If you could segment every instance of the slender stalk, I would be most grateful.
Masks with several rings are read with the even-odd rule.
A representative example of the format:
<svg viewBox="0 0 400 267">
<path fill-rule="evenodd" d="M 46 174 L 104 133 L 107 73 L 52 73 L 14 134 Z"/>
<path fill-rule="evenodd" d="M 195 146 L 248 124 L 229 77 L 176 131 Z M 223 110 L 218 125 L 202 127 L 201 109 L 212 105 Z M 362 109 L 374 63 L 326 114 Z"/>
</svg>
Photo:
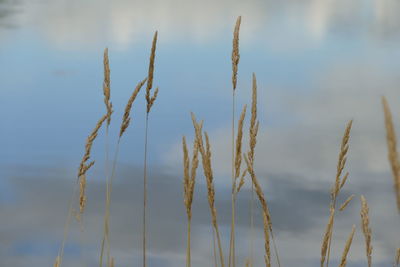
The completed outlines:
<svg viewBox="0 0 400 267">
<path fill-rule="evenodd" d="M 250 265 L 253 267 L 254 259 L 254 197 L 255 199 L 254 186 L 252 182 L 251 188 L 251 192 L 250 209 Z"/>
<path fill-rule="evenodd" d="M 213 224 L 211 228 L 212 230 L 212 238 L 213 248 L 214 262 L 214 266 L 216 267 L 218 266 L 217 259 L 216 243 L 215 236 L 215 231 L 213 226 Z"/>
<path fill-rule="evenodd" d="M 234 197 L 236 184 L 235 179 L 235 124 L 235 90 L 233 90 L 232 93 L 232 127 L 231 131 L 232 143 L 232 159 L 231 157 L 232 163 L 231 174 L 232 178 L 232 182 L 231 203 L 231 223 L 230 242 L 230 246 L 229 257 L 228 266 L 231 267 L 231 266 L 235 266 L 235 232 L 235 202 Z"/>
<path fill-rule="evenodd" d="M 143 237 L 142 241 L 143 253 L 143 266 L 146 267 L 146 237 L 147 233 L 146 224 L 146 218 L 147 198 L 147 155 L 148 135 L 148 123 L 149 113 L 146 113 L 145 134 L 144 156 L 144 169 L 143 174 L 144 172 L 143 181 L 143 226 L 142 233 Z"/>
<path fill-rule="evenodd" d="M 191 267 L 191 247 L 190 249 L 191 241 L 191 221 L 189 218 L 188 222 L 188 226 L 187 224 L 188 230 L 187 228 L 188 233 L 187 242 L 187 258 L 186 265 L 187 267 Z"/>
</svg>

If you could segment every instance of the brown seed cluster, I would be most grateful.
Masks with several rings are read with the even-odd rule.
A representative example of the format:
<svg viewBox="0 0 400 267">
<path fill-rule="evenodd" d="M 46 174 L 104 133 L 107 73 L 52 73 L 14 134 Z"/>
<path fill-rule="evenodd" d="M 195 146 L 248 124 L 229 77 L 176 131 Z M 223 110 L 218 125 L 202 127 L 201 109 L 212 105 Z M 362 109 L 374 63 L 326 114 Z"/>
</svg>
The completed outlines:
<svg viewBox="0 0 400 267">
<path fill-rule="evenodd" d="M 361 199 L 361 213 L 360 211 L 361 218 L 361 222 L 362 230 L 364 235 L 365 241 L 366 250 L 366 254 L 368 262 L 368 267 L 371 267 L 372 263 L 372 250 L 373 248 L 371 243 L 372 237 L 372 233 L 371 229 L 369 225 L 369 208 L 366 200 L 364 196 L 362 194 Z"/>
<path fill-rule="evenodd" d="M 184 202 L 187 212 L 188 219 L 190 220 L 192 216 L 192 211 L 191 211 L 193 199 L 195 183 L 196 173 L 197 168 L 199 164 L 198 154 L 199 152 L 199 148 L 198 144 L 197 139 L 195 139 L 193 149 L 193 156 L 190 162 L 189 155 L 185 137 L 184 136 L 182 140 L 184 160 L 183 158 L 184 170 Z M 200 129 L 202 127 L 200 124 Z"/>
<path fill-rule="evenodd" d="M 103 91 L 104 97 L 104 102 L 106 107 L 107 113 L 107 126 L 109 126 L 111 121 L 111 114 L 113 113 L 112 104 L 110 101 L 110 70 L 108 53 L 108 49 L 107 47 L 104 51 L 103 61 L 104 71 Z"/>
<path fill-rule="evenodd" d="M 349 236 L 346 242 L 339 267 L 345 267 L 347 263 L 347 256 L 350 249 L 355 232 L 356 228 L 353 224 L 352 231 Z"/>
<path fill-rule="evenodd" d="M 123 117 L 122 122 L 120 129 L 119 137 L 123 137 L 122 136 L 128 127 L 130 123 L 130 114 L 132 106 L 137 96 L 147 79 L 146 77 L 145 79 L 138 83 L 136 87 L 128 101 L 127 105 L 126 105 Z"/>
<path fill-rule="evenodd" d="M 154 67 L 155 55 L 158 32 L 156 31 L 154 35 L 152 45 L 150 57 L 149 68 L 148 73 L 148 77 L 146 89 L 147 112 L 148 113 L 149 113 L 157 97 L 158 93 L 158 87 L 156 88 L 154 93 L 152 97 L 150 93 L 153 85 Z"/>
<path fill-rule="evenodd" d="M 231 60 L 232 58 L 232 80 L 233 90 L 235 90 L 237 85 L 237 78 L 238 66 L 240 57 L 239 50 L 239 32 L 241 21 L 241 17 L 240 15 L 237 19 L 236 24 L 234 29 L 233 40 L 233 46 Z"/>
<path fill-rule="evenodd" d="M 78 176 L 80 188 L 80 195 L 79 199 L 80 207 L 80 213 L 83 213 L 85 207 L 86 199 L 85 191 L 86 187 L 86 172 L 94 165 L 94 161 L 87 163 L 90 158 L 91 149 L 94 141 L 96 138 L 98 134 L 98 132 L 101 127 L 103 123 L 107 118 L 107 114 L 106 114 L 98 121 L 94 129 L 87 139 L 85 147 L 85 153 L 80 164 L 79 170 L 78 172 Z"/>
<path fill-rule="evenodd" d="M 390 110 L 389 105 L 385 97 L 382 97 L 382 101 L 384 112 L 385 120 L 385 124 L 387 136 L 388 156 L 392 171 L 394 186 L 398 210 L 400 213 L 400 161 L 397 149 L 397 140 L 394 128 L 391 111 Z"/>
</svg>

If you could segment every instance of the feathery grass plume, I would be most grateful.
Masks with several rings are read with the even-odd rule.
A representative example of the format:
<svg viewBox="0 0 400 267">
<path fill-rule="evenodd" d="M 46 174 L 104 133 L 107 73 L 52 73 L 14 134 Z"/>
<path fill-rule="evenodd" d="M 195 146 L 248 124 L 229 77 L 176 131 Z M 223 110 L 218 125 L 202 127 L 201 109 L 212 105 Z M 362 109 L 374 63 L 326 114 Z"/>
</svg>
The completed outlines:
<svg viewBox="0 0 400 267">
<path fill-rule="evenodd" d="M 85 153 L 80 164 L 80 165 L 78 173 L 78 177 L 80 185 L 80 198 L 79 196 L 80 202 L 80 213 L 82 214 L 84 211 L 86 200 L 85 192 L 86 184 L 86 172 L 94 165 L 94 161 L 91 162 L 87 164 L 87 162 L 90 158 L 91 149 L 94 141 L 98 134 L 98 132 L 102 125 L 105 120 L 107 119 L 108 115 L 106 114 L 98 121 L 94 129 L 90 135 L 88 136 L 85 147 Z"/>
<path fill-rule="evenodd" d="M 352 227 L 352 231 L 349 236 L 346 242 L 339 267 L 345 267 L 347 262 L 347 256 L 351 246 L 353 238 L 355 233 L 356 227 L 354 224 Z"/>
<path fill-rule="evenodd" d="M 249 145 L 250 151 L 249 149 L 248 156 L 249 162 L 253 164 L 254 160 L 254 156 L 256 143 L 256 139 L 258 127 L 257 114 L 257 82 L 255 73 L 253 73 L 252 78 L 252 103 L 251 110 L 250 131 L 250 140 Z"/>
<path fill-rule="evenodd" d="M 156 47 L 158 32 L 156 31 L 153 38 L 152 46 L 151 50 L 149 68 L 148 73 L 148 77 L 146 89 L 147 112 L 148 114 L 157 96 L 158 92 L 158 87 L 152 97 L 150 94 L 153 85 L 154 65 L 155 57 Z"/>
<path fill-rule="evenodd" d="M 368 262 L 368 266 L 371 267 L 372 263 L 372 250 L 373 248 L 371 242 L 372 238 L 372 234 L 371 229 L 369 225 L 369 208 L 366 200 L 364 196 L 362 194 L 361 197 L 361 212 L 360 210 L 361 220 L 362 230 L 365 238 L 366 252 L 366 254 Z"/>
<path fill-rule="evenodd" d="M 145 130 L 144 153 L 143 181 L 143 210 L 142 221 L 143 227 L 142 231 L 143 261 L 143 267 L 146 267 L 147 263 L 146 253 L 147 233 L 147 221 L 146 217 L 147 205 L 147 157 L 148 135 L 149 113 L 157 97 L 159 89 L 157 87 L 153 95 L 151 97 L 151 91 L 153 84 L 154 66 L 156 47 L 158 32 L 156 31 L 153 38 L 152 45 L 149 62 L 148 76 L 146 90 L 146 94 L 145 96 L 147 104 L 146 111 Z"/>
<path fill-rule="evenodd" d="M 352 195 L 346 199 L 346 201 L 340 206 L 339 210 L 342 211 L 343 211 L 354 197 L 355 196 L 354 194 Z"/>
<path fill-rule="evenodd" d="M 104 71 L 104 78 L 103 87 L 104 101 L 106 108 L 108 117 L 107 118 L 107 128 L 110 124 L 111 120 L 111 115 L 113 112 L 112 108 L 112 104 L 110 101 L 110 71 L 108 53 L 108 48 L 105 48 L 104 53 L 103 59 Z"/>
<path fill-rule="evenodd" d="M 243 108 L 238 124 L 238 129 L 236 141 L 236 148 L 234 156 L 234 174 L 232 182 L 232 209 L 231 228 L 230 245 L 229 262 L 229 266 L 235 267 L 236 262 L 235 247 L 235 217 L 236 201 L 237 195 L 239 191 L 239 186 L 242 187 L 244 182 L 244 176 L 240 181 L 238 186 L 238 179 L 240 175 L 242 158 L 242 149 L 243 127 L 244 121 L 246 113 L 247 106 L 246 104 Z M 233 170 L 232 173 L 233 175 Z"/>
<path fill-rule="evenodd" d="M 254 160 L 254 153 L 255 149 L 256 141 L 254 133 L 256 127 L 257 111 L 257 87 L 256 76 L 254 72 L 252 75 L 252 96 L 251 115 L 249 131 L 249 137 L 250 135 L 249 143 L 249 147 L 248 158 L 251 164 Z M 250 212 L 250 259 L 252 264 L 254 261 L 254 211 L 253 213 L 254 207 L 254 186 L 252 182 L 251 189 Z"/>
<path fill-rule="evenodd" d="M 337 198 L 340 191 L 344 185 L 347 180 L 349 174 L 347 172 L 342 179 L 341 177 L 347 160 L 347 153 L 349 148 L 349 144 L 350 134 L 352 126 L 353 121 L 351 119 L 347 124 L 342 138 L 338 160 L 336 173 L 335 180 L 334 184 L 331 190 L 331 203 L 330 205 L 335 211 L 337 203 Z M 331 232 L 329 236 L 327 252 L 326 266 L 328 267 L 330 258 L 331 247 L 333 232 L 334 219 L 333 217 Z"/>
<path fill-rule="evenodd" d="M 184 203 L 186 208 L 188 223 L 188 229 L 187 252 L 187 259 L 186 266 L 189 267 L 191 266 L 191 251 L 190 247 L 191 239 L 191 224 L 192 210 L 192 206 L 194 191 L 196 172 L 199 162 L 198 158 L 198 154 L 199 150 L 197 140 L 194 141 L 193 154 L 192 160 L 190 165 L 190 161 L 185 136 L 182 140 L 183 150 L 183 154 L 184 176 Z"/>
<path fill-rule="evenodd" d="M 331 231 L 333 227 L 334 215 L 335 211 L 332 207 L 330 210 L 330 215 L 323 239 L 323 241 L 321 247 L 321 259 L 320 264 L 321 262 L 321 267 L 323 267 L 326 257 L 328 249 L 328 245 L 329 241 L 331 238 L 332 231 Z"/>
<path fill-rule="evenodd" d="M 236 196 L 238 192 L 239 194 L 240 190 L 244 184 L 245 180 L 244 179 L 248 171 L 247 170 L 246 168 L 242 173 L 239 183 L 237 187 L 237 191 L 235 195 Z"/>
<path fill-rule="evenodd" d="M 111 120 L 111 116 L 113 112 L 112 108 L 112 104 L 110 101 L 110 70 L 108 54 L 108 48 L 105 47 L 103 57 L 104 76 L 103 87 L 104 101 L 106 108 L 108 117 L 107 120 L 107 124 L 105 138 L 105 164 L 106 186 L 106 203 L 109 189 L 108 162 L 109 162 L 109 145 L 108 136 L 109 128 Z M 108 257 L 109 255 L 109 250 L 110 246 L 108 236 L 104 235 L 101 245 L 100 267 L 104 266 L 103 265 L 103 256 L 104 246 L 107 241 Z M 105 224 L 105 228 L 107 227 Z"/>
<path fill-rule="evenodd" d="M 214 184 L 213 180 L 214 180 L 212 168 L 211 163 L 211 146 L 209 141 L 209 137 L 206 131 L 204 134 L 206 142 L 205 146 L 203 140 L 203 135 L 201 127 L 202 123 L 197 123 L 195 116 L 192 112 L 191 114 L 192 120 L 194 126 L 196 141 L 198 145 L 202 160 L 203 170 L 206 180 L 209 206 L 211 214 L 212 220 L 212 224 L 214 228 L 216 236 L 218 247 L 220 259 L 221 266 L 223 267 L 225 266 L 224 262 L 224 258 L 222 249 L 220 235 L 217 220 L 217 211 L 215 205 L 215 193 Z"/>
<path fill-rule="evenodd" d="M 400 248 L 397 248 L 395 257 L 394 266 L 394 267 L 398 267 L 400 264 Z"/>
<path fill-rule="evenodd" d="M 233 90 L 236 90 L 237 80 L 238 64 L 240 59 L 239 48 L 239 32 L 241 21 L 241 16 L 239 16 L 236 21 L 233 37 L 233 46 L 231 60 L 232 58 L 232 80 Z"/>
<path fill-rule="evenodd" d="M 347 153 L 349 148 L 349 144 L 348 144 L 350 137 L 350 133 L 352 125 L 353 120 L 350 120 L 346 127 L 346 129 L 342 139 L 339 156 L 337 167 L 337 171 L 335 181 L 335 183 L 331 191 L 331 195 L 333 202 L 336 202 L 336 199 L 339 192 L 341 188 L 341 176 L 347 160 Z"/>
<path fill-rule="evenodd" d="M 242 154 L 242 146 L 243 130 L 243 126 L 246 113 L 247 106 L 246 104 L 243 108 L 239 121 L 238 126 L 238 130 L 236 142 L 235 164 L 235 179 L 239 178 L 241 170 Z"/>
<path fill-rule="evenodd" d="M 138 83 L 136 87 L 128 101 L 127 105 L 126 105 L 125 109 L 121 126 L 120 130 L 119 137 L 121 137 L 128 127 L 130 122 L 130 114 L 133 103 L 144 84 L 147 80 L 147 78 L 145 78 L 145 79 Z"/>
<path fill-rule="evenodd" d="M 396 136 L 391 112 L 387 100 L 383 95 L 382 102 L 384 111 L 385 121 L 387 143 L 388 149 L 388 158 L 391 165 L 392 172 L 394 184 L 394 191 L 395 191 L 398 210 L 400 213 L 400 161 L 397 149 L 397 140 Z"/>
<path fill-rule="evenodd" d="M 270 214 L 265 197 L 257 178 L 254 170 L 255 148 L 257 141 L 257 136 L 259 128 L 259 122 L 257 119 L 257 82 L 255 73 L 253 73 L 252 78 L 252 98 L 251 115 L 249 132 L 250 137 L 249 144 L 249 151 L 244 156 L 247 166 L 247 170 L 250 175 L 252 182 L 252 195 L 254 190 L 254 189 L 262 205 L 264 222 L 265 247 L 266 255 L 265 260 L 268 267 L 271 263 L 270 256 L 269 240 L 269 236 L 271 237 L 278 266 L 280 266 L 280 262 L 279 255 L 276 244 L 274 236 L 272 227 L 272 223 Z M 253 223 L 253 211 L 251 214 L 251 221 Z M 252 200 L 251 205 L 251 212 L 252 210 L 253 202 Z M 251 223 L 251 229 L 254 225 Z M 268 232 L 265 232 L 266 228 Z M 254 241 L 251 239 L 251 243 Z M 251 244 L 251 249 L 253 247 Z M 251 256 L 253 253 L 251 251 Z M 253 262 L 253 259 L 250 260 Z"/>
<path fill-rule="evenodd" d="M 231 231 L 230 236 L 229 257 L 228 266 L 231 267 L 231 266 L 235 267 L 235 213 L 235 190 L 236 185 L 235 176 L 235 165 L 237 164 L 235 161 L 235 125 L 235 92 L 237 84 L 237 79 L 238 65 L 240 57 L 239 52 L 239 32 L 241 20 L 240 15 L 237 19 L 236 24 L 234 29 L 232 45 L 232 54 L 231 58 L 232 62 L 232 88 L 233 86 L 232 94 L 232 129 L 231 133 L 232 137 L 231 143 L 232 141 L 232 183 L 231 204 L 232 208 L 231 217 Z M 239 153 L 239 157 L 241 157 L 241 153 Z"/>
</svg>

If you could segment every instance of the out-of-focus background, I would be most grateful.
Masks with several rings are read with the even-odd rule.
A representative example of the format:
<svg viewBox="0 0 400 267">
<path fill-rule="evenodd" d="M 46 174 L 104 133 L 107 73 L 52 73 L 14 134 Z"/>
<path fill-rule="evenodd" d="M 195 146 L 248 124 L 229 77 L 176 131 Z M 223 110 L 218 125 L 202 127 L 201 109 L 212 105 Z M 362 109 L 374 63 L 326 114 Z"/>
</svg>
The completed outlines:
<svg viewBox="0 0 400 267">
<path fill-rule="evenodd" d="M 154 30 L 159 32 L 154 83 L 161 90 L 150 115 L 149 150 L 149 266 L 184 266 L 186 251 L 186 221 L 182 190 L 181 137 L 185 134 L 191 143 L 193 139 L 190 110 L 205 121 L 204 128 L 210 133 L 215 175 L 217 207 L 225 253 L 228 251 L 230 216 L 230 177 L 231 55 L 233 27 L 237 16 L 242 15 L 240 35 L 240 58 L 237 95 L 237 110 L 250 101 L 252 71 L 258 77 L 260 130 L 256 158 L 256 170 L 270 205 L 277 243 L 284 266 L 315 266 L 319 265 L 320 245 L 329 213 L 329 191 L 333 183 L 341 138 L 347 121 L 354 119 L 348 162 L 349 179 L 340 201 L 352 194 L 357 196 L 345 211 L 337 215 L 331 257 L 333 265 L 337 264 L 352 224 L 357 224 L 357 232 L 349 255 L 348 267 L 366 266 L 364 242 L 360 227 L 359 196 L 364 193 L 370 206 L 374 266 L 390 266 L 399 243 L 399 224 L 386 148 L 381 96 L 385 94 L 391 106 L 395 123 L 400 126 L 400 2 L 396 0 L 284 0 L 214 1 L 152 0 L 148 1 L 64 0 L 0 0 L 0 266 L 52 266 L 60 245 L 69 200 L 86 139 L 96 122 L 105 112 L 102 91 L 103 68 L 102 55 L 105 47 L 109 48 L 111 72 L 111 100 L 115 108 L 112 120 L 110 141 L 113 154 L 124 107 L 136 83 L 147 75 L 148 60 Z M 145 104 L 143 92 L 133 106 L 131 125 L 122 140 L 111 207 L 111 243 L 117 266 L 140 266 L 141 260 L 142 172 Z M 97 266 L 100 249 L 105 188 L 104 163 L 104 135 L 102 131 L 93 147 L 92 157 L 97 162 L 88 175 L 88 208 L 84 218 L 85 230 L 82 236 L 75 222 L 72 226 L 65 253 L 64 266 Z M 204 180 L 199 169 L 193 209 L 192 266 L 211 266 L 211 228 Z M 238 200 L 237 255 L 241 266 L 249 250 L 249 184 L 247 180 Z M 257 203 L 256 224 L 256 267 L 263 264 L 262 221 Z"/>
</svg>

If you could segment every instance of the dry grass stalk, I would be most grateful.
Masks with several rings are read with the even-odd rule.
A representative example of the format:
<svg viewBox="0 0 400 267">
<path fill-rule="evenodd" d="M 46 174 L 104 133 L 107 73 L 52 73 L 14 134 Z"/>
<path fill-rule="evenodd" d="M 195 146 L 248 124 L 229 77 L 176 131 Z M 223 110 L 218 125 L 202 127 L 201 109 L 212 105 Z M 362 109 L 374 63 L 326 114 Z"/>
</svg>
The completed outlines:
<svg viewBox="0 0 400 267">
<path fill-rule="evenodd" d="M 352 231 L 349 236 L 346 242 L 339 267 L 345 267 L 347 262 L 347 256 L 350 249 L 355 232 L 356 228 L 353 224 Z"/>
<path fill-rule="evenodd" d="M 340 185 L 340 189 L 342 189 L 346 182 L 348 178 L 349 174 L 348 172 L 347 172 L 342 179 Z"/>
<path fill-rule="evenodd" d="M 232 168 L 232 176 L 233 174 L 232 181 L 232 208 L 231 227 L 230 246 L 229 261 L 229 265 L 235 267 L 236 262 L 235 249 L 235 220 L 236 198 L 239 191 L 239 184 L 242 188 L 244 181 L 244 176 L 239 182 L 238 186 L 237 181 L 240 175 L 242 158 L 242 148 L 243 130 L 243 126 L 247 108 L 246 104 L 243 108 L 238 124 L 238 129 L 236 141 L 236 145 L 235 154 L 231 153 L 233 154 L 234 172 Z M 234 140 L 234 133 L 232 137 Z M 234 123 L 233 125 L 233 131 L 234 129 Z M 234 114 L 233 117 L 234 120 Z"/>
<path fill-rule="evenodd" d="M 94 161 L 93 161 L 88 164 L 87 163 L 87 162 L 90 158 L 91 149 L 94 141 L 98 134 L 98 132 L 101 127 L 103 123 L 107 118 L 107 114 L 106 114 L 98 121 L 94 129 L 90 135 L 88 137 L 85 146 L 85 152 L 79 167 L 78 176 L 79 177 L 85 174 L 94 163 Z"/>
<path fill-rule="evenodd" d="M 352 195 L 346 199 L 346 201 L 340 206 L 339 210 L 342 211 L 343 211 L 354 197 L 355 196 L 354 194 Z"/>
<path fill-rule="evenodd" d="M 238 125 L 238 129 L 236 141 L 235 161 L 235 179 L 239 178 L 241 170 L 242 154 L 242 146 L 243 130 L 243 126 L 246 113 L 247 106 L 245 105 L 243 108 L 239 121 Z"/>
<path fill-rule="evenodd" d="M 239 52 L 239 32 L 241 20 L 240 15 L 237 19 L 236 24 L 234 29 L 232 45 L 232 54 L 231 58 L 232 62 L 232 84 L 233 88 L 232 95 L 232 183 L 231 204 L 232 208 L 231 219 L 230 247 L 229 248 L 229 261 L 228 266 L 231 267 L 231 266 L 235 267 L 236 256 L 235 255 L 235 202 L 236 180 L 235 178 L 239 175 L 235 176 L 235 169 L 238 163 L 237 161 L 239 156 L 239 160 L 241 161 L 241 152 L 236 151 L 236 161 L 234 151 L 235 142 L 234 144 L 235 134 L 235 92 L 237 84 L 237 79 L 238 65 L 240 57 Z"/>
<path fill-rule="evenodd" d="M 156 31 L 153 38 L 152 46 L 151 50 L 149 66 L 148 73 L 148 77 L 146 89 L 147 112 L 148 113 L 150 112 L 152 105 L 153 105 L 158 93 L 158 87 L 152 97 L 150 93 L 153 85 L 154 65 L 155 57 L 156 47 L 158 32 Z"/>
<path fill-rule="evenodd" d="M 218 248 L 219 252 L 221 266 L 224 267 L 224 259 L 219 231 L 217 220 L 217 211 L 215 207 L 215 194 L 213 173 L 211 163 L 211 146 L 209 141 L 209 137 L 206 131 L 205 134 L 204 132 L 206 143 L 204 147 L 202 128 L 201 127 L 202 123 L 197 123 L 194 113 L 191 114 L 195 131 L 196 141 L 198 145 L 200 154 L 201 154 L 202 160 L 203 169 L 206 180 L 208 196 L 209 207 L 211 213 L 212 221 L 217 239 Z"/>
<path fill-rule="evenodd" d="M 341 178 L 347 159 L 347 154 L 349 147 L 349 142 L 351 129 L 353 121 L 351 119 L 347 124 L 345 131 L 342 138 L 340 150 L 338 159 L 337 168 L 335 179 L 335 182 L 331 190 L 331 209 L 336 209 L 338 195 L 348 178 L 348 173 L 345 174 L 343 178 Z M 333 218 L 331 230 L 330 237 L 328 241 L 327 255 L 326 266 L 329 267 L 329 262 L 331 249 L 331 245 L 333 233 L 334 218 Z"/>
<path fill-rule="evenodd" d="M 104 79 L 103 86 L 104 102 L 106 106 L 107 114 L 107 126 L 109 126 L 111 121 L 111 115 L 113 112 L 112 108 L 112 104 L 110 101 L 110 71 L 108 53 L 108 49 L 107 47 L 104 51 L 103 61 L 104 69 Z"/>
<path fill-rule="evenodd" d="M 263 192 L 257 178 L 252 164 L 248 158 L 249 157 L 245 154 L 244 153 L 244 158 L 247 165 L 248 174 L 249 173 L 257 195 L 261 204 L 261 205 L 263 212 L 264 237 L 265 239 L 265 262 L 267 267 L 271 267 L 270 246 L 270 239 L 269 232 L 272 228 L 269 209 Z"/>
<path fill-rule="evenodd" d="M 109 266 L 111 267 L 115 267 L 115 262 L 114 257 L 111 257 L 110 263 Z"/>
<path fill-rule="evenodd" d="M 247 170 L 246 168 L 242 173 L 239 183 L 237 187 L 237 193 L 235 195 L 236 197 L 238 192 L 239 194 L 240 190 L 244 184 L 245 180 L 244 179 L 248 171 Z"/>
<path fill-rule="evenodd" d="M 57 256 L 54 264 L 53 267 L 60 267 L 60 256 Z"/>
<path fill-rule="evenodd" d="M 147 157 L 148 135 L 149 113 L 157 97 L 159 89 L 157 87 L 153 95 L 151 97 L 151 90 L 153 86 L 154 66 L 156 47 L 158 32 L 156 31 L 153 38 L 152 45 L 149 62 L 148 76 L 146 90 L 146 94 L 145 96 L 147 104 L 146 116 L 145 129 L 144 156 L 143 181 L 143 226 L 143 232 L 142 230 L 143 240 L 142 244 L 143 248 L 143 267 L 146 267 L 146 254 L 147 232 L 147 221 L 146 217 L 147 205 Z"/>
<path fill-rule="evenodd" d="M 394 266 L 394 267 L 398 267 L 400 264 L 400 248 L 397 248 L 395 257 Z"/>
<path fill-rule="evenodd" d="M 257 85 L 256 76 L 253 72 L 252 81 L 252 103 L 251 110 L 250 131 L 250 141 L 249 145 L 250 151 L 249 149 L 248 156 L 249 162 L 253 164 L 254 160 L 254 156 L 256 143 L 256 138 L 258 130 L 257 111 Z"/>
<path fill-rule="evenodd" d="M 78 176 L 80 187 L 80 195 L 79 199 L 80 207 L 80 213 L 82 214 L 84 211 L 85 206 L 86 202 L 85 187 L 86 189 L 86 172 L 94 165 L 94 161 L 87 163 L 87 162 L 90 158 L 91 149 L 94 141 L 96 138 L 98 134 L 98 132 L 101 127 L 103 123 L 107 118 L 107 114 L 106 114 L 98 121 L 94 129 L 87 139 L 85 147 L 85 152 L 79 167 Z"/>
<path fill-rule="evenodd" d="M 384 111 L 385 119 L 385 123 L 387 135 L 388 156 L 391 166 L 394 184 L 394 191 L 395 191 L 398 210 L 400 213 L 400 161 L 397 149 L 397 140 L 396 136 L 391 112 L 387 101 L 385 97 L 382 97 L 382 102 Z"/>
<path fill-rule="evenodd" d="M 323 239 L 323 241 L 321 247 L 321 259 L 320 264 L 321 262 L 321 267 L 325 266 L 324 265 L 328 249 L 329 241 L 331 238 L 332 230 L 333 226 L 334 216 L 335 211 L 332 207 L 330 210 L 330 215 Z"/>
<path fill-rule="evenodd" d="M 368 266 L 371 267 L 372 261 L 372 250 L 373 248 L 371 242 L 372 238 L 372 234 L 371 229 L 369 225 L 369 208 L 366 200 L 364 196 L 362 194 L 361 199 L 361 213 L 360 211 L 362 229 L 365 239 L 366 250 L 366 254 L 368 262 Z"/>
<path fill-rule="evenodd" d="M 145 78 L 145 79 L 138 83 L 129 99 L 124 112 L 122 123 L 120 129 L 119 137 L 123 137 L 122 136 L 128 127 L 130 123 L 130 114 L 133 103 L 144 84 L 147 80 L 147 78 Z"/>
<path fill-rule="evenodd" d="M 352 120 L 347 124 L 345 132 L 342 139 L 339 156 L 337 167 L 337 171 L 335 181 L 334 187 L 332 188 L 331 195 L 334 204 L 336 201 L 336 199 L 339 192 L 341 188 L 341 176 L 347 160 L 347 153 L 349 148 L 349 144 L 348 144 L 350 137 L 350 133 L 353 121 Z M 346 175 L 346 180 L 348 175 Z"/>
<path fill-rule="evenodd" d="M 234 30 L 233 38 L 233 42 L 232 57 L 231 56 L 232 62 L 232 78 L 233 90 L 237 89 L 236 88 L 237 83 L 237 79 L 238 65 L 240 57 L 239 50 L 239 32 L 241 21 L 241 17 L 240 15 L 237 19 L 236 24 Z"/>
<path fill-rule="evenodd" d="M 191 266 L 191 251 L 190 247 L 191 239 L 191 224 L 192 210 L 192 206 L 194 191 L 196 172 L 199 163 L 198 156 L 199 149 L 197 140 L 195 138 L 193 150 L 193 155 L 191 163 L 190 162 L 189 155 L 188 151 L 185 137 L 183 137 L 182 142 L 183 147 L 183 151 L 184 179 L 184 202 L 186 209 L 188 221 L 188 229 L 187 252 L 187 259 L 186 266 L 189 267 Z"/>
</svg>

